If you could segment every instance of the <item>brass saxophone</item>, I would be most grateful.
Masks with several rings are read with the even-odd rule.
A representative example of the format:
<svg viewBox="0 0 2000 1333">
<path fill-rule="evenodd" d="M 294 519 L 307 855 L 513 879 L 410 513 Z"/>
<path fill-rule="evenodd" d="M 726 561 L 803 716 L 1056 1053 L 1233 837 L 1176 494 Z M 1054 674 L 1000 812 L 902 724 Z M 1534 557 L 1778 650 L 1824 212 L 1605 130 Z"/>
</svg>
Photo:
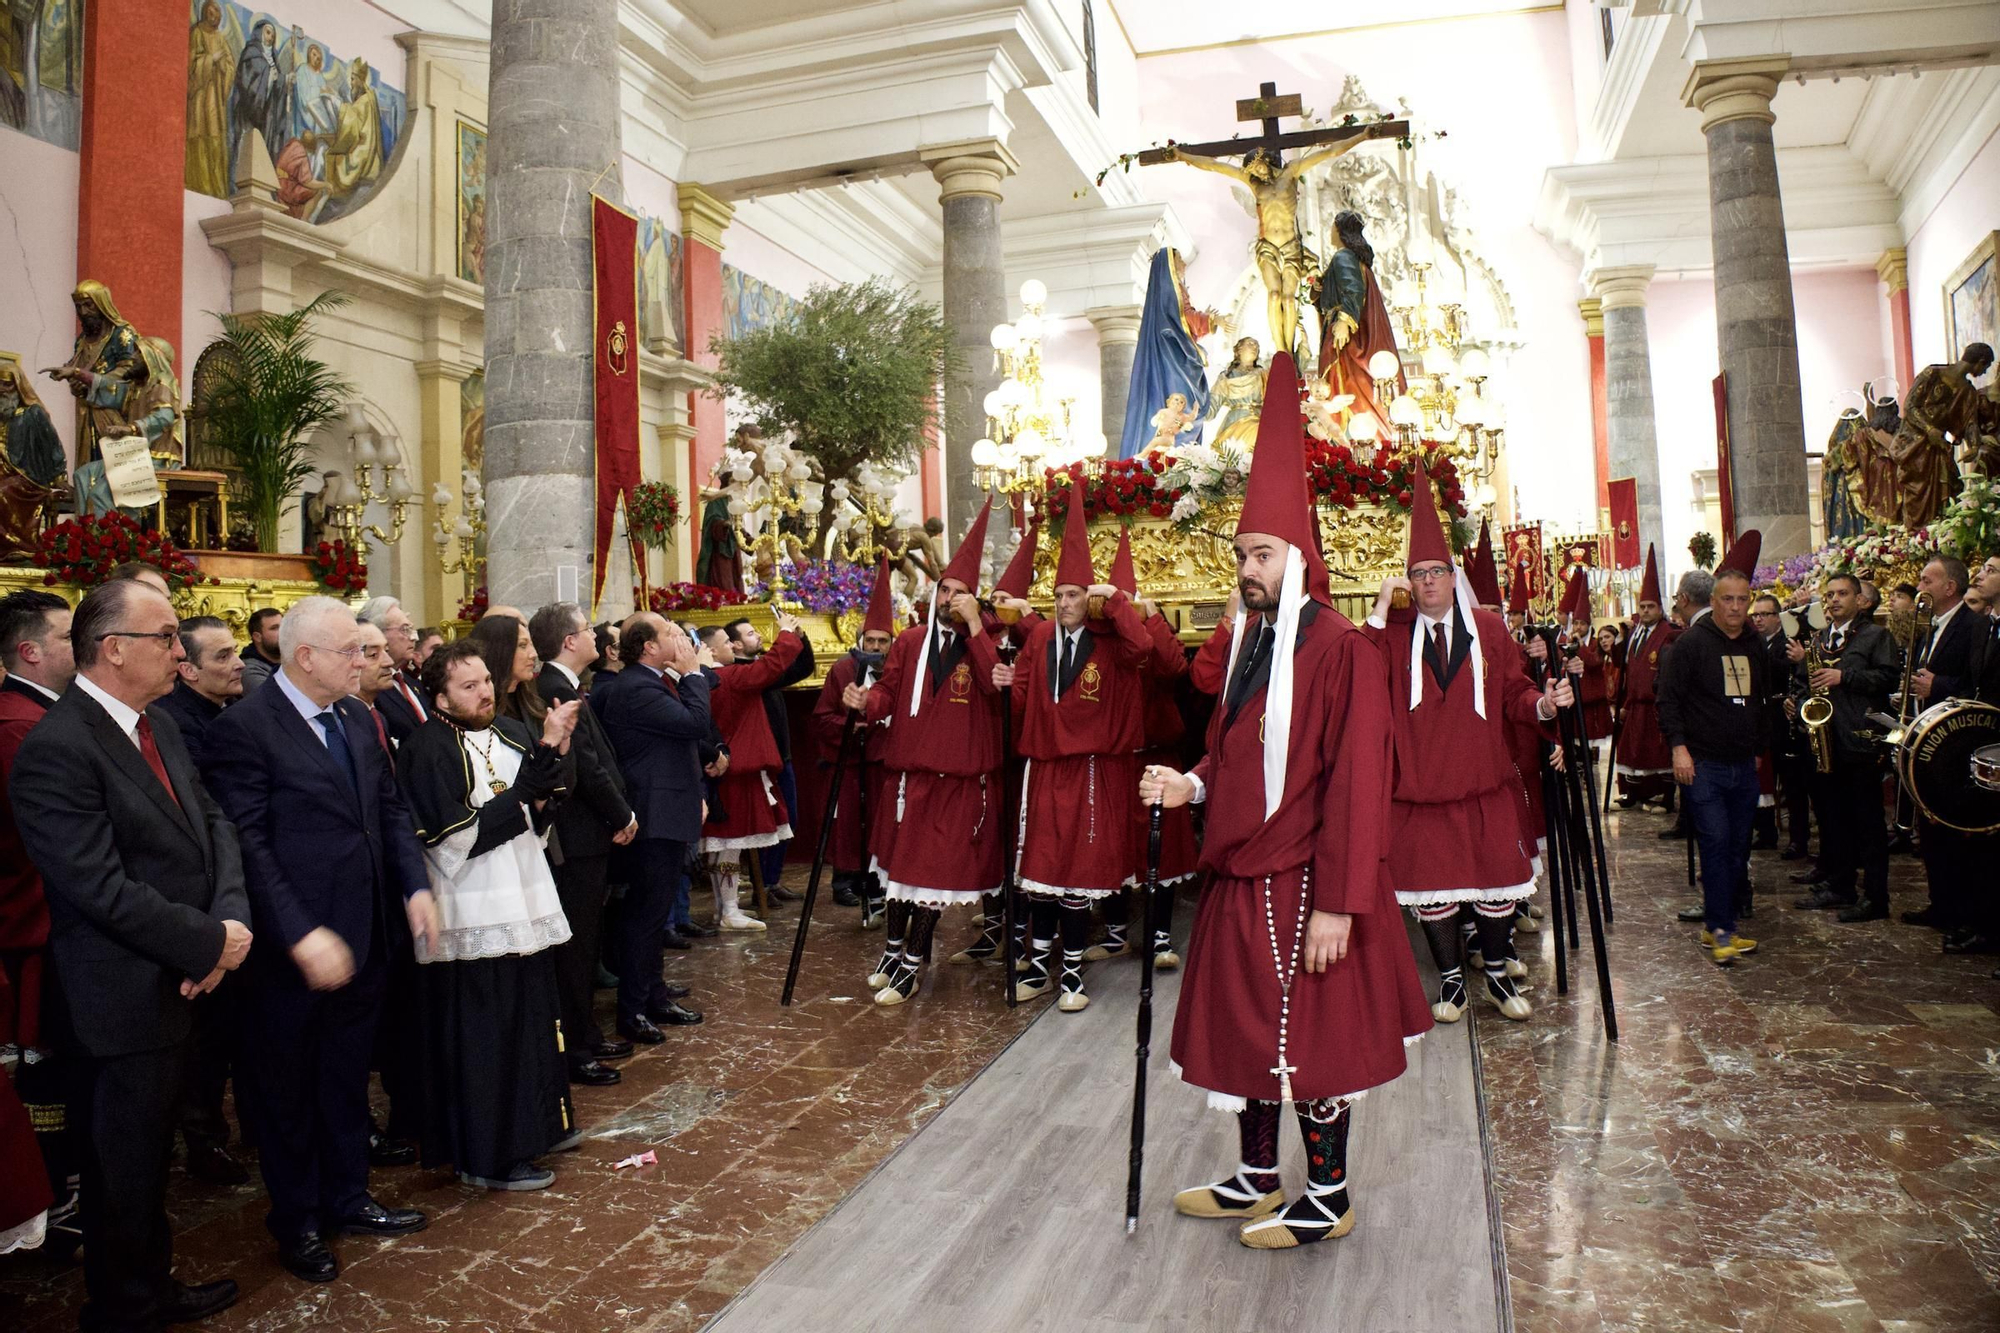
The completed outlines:
<svg viewBox="0 0 2000 1333">
<path fill-rule="evenodd" d="M 1806 674 L 1812 694 L 1801 703 L 1798 712 L 1800 721 L 1805 731 L 1817 772 L 1825 774 L 1833 770 L 1833 742 L 1832 725 L 1834 710 L 1825 690 L 1810 685 L 1813 676 L 1826 667 L 1827 662 L 1822 650 L 1824 630 L 1813 634 L 1805 660 Z"/>
</svg>

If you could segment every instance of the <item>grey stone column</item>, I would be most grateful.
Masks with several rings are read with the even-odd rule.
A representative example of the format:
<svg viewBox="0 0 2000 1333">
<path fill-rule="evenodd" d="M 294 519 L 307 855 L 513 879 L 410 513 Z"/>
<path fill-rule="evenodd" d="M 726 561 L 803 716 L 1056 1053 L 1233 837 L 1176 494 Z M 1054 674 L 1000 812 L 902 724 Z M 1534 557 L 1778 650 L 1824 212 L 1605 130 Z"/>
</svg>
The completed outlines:
<svg viewBox="0 0 2000 1333">
<path fill-rule="evenodd" d="M 1090 309 L 1086 315 L 1097 331 L 1100 358 L 1101 394 L 1101 428 L 1107 438 L 1106 456 L 1116 458 L 1120 453 L 1132 371 L 1141 321 L 1141 307 L 1134 305 Z"/>
<path fill-rule="evenodd" d="M 1009 320 L 999 213 L 1001 181 L 1018 167 L 1004 144 L 991 139 L 922 149 L 920 155 L 939 183 L 943 217 L 943 312 L 964 363 L 960 371 L 947 379 L 945 393 L 947 421 L 945 459 L 947 552 L 966 531 L 985 496 L 976 483 L 971 460 L 972 445 L 984 435 L 984 397 L 1001 383 L 990 338 L 993 327 Z"/>
<path fill-rule="evenodd" d="M 1600 268 L 1591 274 L 1591 290 L 1600 303 L 1603 323 L 1606 377 L 1606 419 L 1610 478 L 1635 478 L 1641 543 L 1662 544 L 1662 498 L 1645 295 L 1655 270 L 1652 265 Z"/>
<path fill-rule="evenodd" d="M 1788 63 L 1781 58 L 1703 63 L 1691 71 L 1683 101 L 1701 111 L 1708 150 L 1715 298 L 1721 366 L 1726 378 L 1734 515 L 1738 529 L 1761 528 L 1765 556 L 1779 559 L 1809 548 L 1808 485 L 1793 290 L 1773 139 L 1771 100 Z"/>
<path fill-rule="evenodd" d="M 592 189 L 614 198 L 621 180 L 617 0 L 493 0 L 490 45 L 487 248 L 485 321 L 486 389 L 484 480 L 488 504 L 489 599 L 531 612 L 556 598 L 558 569 L 572 567 L 583 598 L 588 597 L 594 508 Z"/>
</svg>

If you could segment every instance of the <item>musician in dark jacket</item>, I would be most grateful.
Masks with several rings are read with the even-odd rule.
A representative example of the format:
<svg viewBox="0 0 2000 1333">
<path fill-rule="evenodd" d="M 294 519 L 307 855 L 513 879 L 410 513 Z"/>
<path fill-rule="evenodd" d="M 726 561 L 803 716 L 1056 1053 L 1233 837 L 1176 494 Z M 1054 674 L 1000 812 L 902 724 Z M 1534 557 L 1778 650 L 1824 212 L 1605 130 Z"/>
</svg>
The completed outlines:
<svg viewBox="0 0 2000 1333">
<path fill-rule="evenodd" d="M 1822 593 L 1827 625 L 1816 638 L 1823 668 L 1807 673 L 1808 645 L 1794 641 L 1788 653 L 1795 666 L 1788 713 L 1792 718 L 1814 692 L 1824 693 L 1831 705 L 1832 772 L 1813 774 L 1821 817 L 1820 878 L 1809 885 L 1809 895 L 1794 905 L 1812 910 L 1838 909 L 1841 922 L 1871 921 L 1887 916 L 1887 840 L 1884 822 L 1880 731 L 1867 715 L 1885 710 L 1899 679 L 1896 647 L 1888 630 L 1860 617 L 1860 581 L 1849 573 L 1827 578 Z"/>
<path fill-rule="evenodd" d="M 78 676 L 21 743 L 8 784 L 25 851 L 39 869 L 49 908 L 51 951 L 71 1016 L 74 1063 L 69 1105 L 70 1128 L 81 1159 L 86 1291 L 82 1327 L 145 1328 L 200 1319 L 227 1307 L 238 1294 L 232 1280 L 190 1286 L 174 1280 L 165 1195 L 179 1092 L 193 1031 L 191 1002 L 244 962 L 252 942 L 237 834 L 202 784 L 170 717 L 150 706 L 172 688 L 181 652 L 176 615 L 168 599 L 146 584 L 121 578 L 94 588 L 76 608 L 70 632 Z"/>
<path fill-rule="evenodd" d="M 710 731 L 710 683 L 699 667 L 714 660 L 656 613 L 639 612 L 624 623 L 618 646 L 624 670 L 594 682 L 591 701 L 615 750 L 629 800 L 639 821 L 633 879 L 624 898 L 620 924 L 624 947 L 619 966 L 618 1032 L 639 1044 L 658 1044 L 665 1040 L 657 1024 L 700 1022 L 702 1015 L 675 1005 L 662 976 L 663 942 L 688 848 L 698 838 L 705 815 L 700 744 Z"/>
<path fill-rule="evenodd" d="M 629 845 L 638 835 L 640 825 L 627 800 L 615 750 L 591 707 L 579 711 L 571 748 L 576 761 L 576 790 L 556 811 L 555 828 L 563 856 L 554 870 L 555 885 L 572 933 L 556 950 L 555 966 L 571 1082 L 597 1086 L 619 1083 L 620 1072 L 600 1062 L 629 1056 L 634 1048 L 629 1040 L 606 1037 L 591 1011 L 611 847 Z M 529 632 L 542 665 L 537 685 L 543 698 L 552 705 L 580 699 L 580 675 L 597 656 L 595 637 L 580 606 L 568 601 L 544 605 L 529 621 Z"/>
<path fill-rule="evenodd" d="M 239 831 L 254 918 L 264 946 L 244 978 L 245 1059 L 238 1064 L 238 1083 L 272 1205 L 266 1221 L 284 1266 L 303 1281 L 330 1281 L 339 1270 L 327 1240 L 345 1230 L 393 1235 L 426 1226 L 424 1213 L 380 1205 L 368 1194 L 369 1064 L 388 975 L 387 952 L 394 934 L 385 916 L 400 901 L 412 936 L 434 939 L 437 920 L 420 842 L 366 706 L 354 697 L 362 667 L 362 634 L 351 610 L 331 597 L 308 597 L 287 610 L 280 628 L 281 667 L 266 684 L 213 722 L 206 779 Z"/>
<path fill-rule="evenodd" d="M 1942 555 L 1928 562 L 1919 575 L 1919 590 L 1931 599 L 1932 619 L 1927 633 L 1912 647 L 1915 654 L 1909 689 L 1915 697 L 1907 709 L 1912 714 L 1952 698 L 1970 698 L 1976 691 L 1975 669 L 1988 624 L 1963 601 L 1972 579 L 1963 561 Z M 1945 953 L 2000 953 L 2000 943 L 1975 918 L 1975 890 L 1983 863 L 1990 875 L 1996 839 L 1962 832 L 1922 816 L 1918 831 L 1932 900 L 1925 910 L 1903 914 L 1910 923 L 1934 926 L 1945 933 Z"/>
</svg>

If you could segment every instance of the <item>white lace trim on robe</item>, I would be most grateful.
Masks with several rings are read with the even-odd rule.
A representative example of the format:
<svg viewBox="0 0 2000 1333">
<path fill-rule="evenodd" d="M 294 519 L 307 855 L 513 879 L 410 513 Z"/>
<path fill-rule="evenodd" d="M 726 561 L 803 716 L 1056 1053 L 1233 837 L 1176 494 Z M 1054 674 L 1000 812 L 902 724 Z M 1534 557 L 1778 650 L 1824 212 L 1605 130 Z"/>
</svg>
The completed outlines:
<svg viewBox="0 0 2000 1333">
<path fill-rule="evenodd" d="M 545 854 L 543 837 L 529 829 L 474 858 L 470 854 L 479 832 L 476 819 L 424 851 L 441 927 L 433 950 L 427 953 L 419 941 L 416 961 L 423 963 L 531 954 L 567 941 L 572 936 Z M 490 760 L 492 777 L 511 787 L 525 756 L 487 731 L 461 735 L 473 780 L 465 804 L 476 810 L 495 798 L 485 778 Z M 474 740 L 490 743 L 490 753 L 478 749 Z"/>
</svg>

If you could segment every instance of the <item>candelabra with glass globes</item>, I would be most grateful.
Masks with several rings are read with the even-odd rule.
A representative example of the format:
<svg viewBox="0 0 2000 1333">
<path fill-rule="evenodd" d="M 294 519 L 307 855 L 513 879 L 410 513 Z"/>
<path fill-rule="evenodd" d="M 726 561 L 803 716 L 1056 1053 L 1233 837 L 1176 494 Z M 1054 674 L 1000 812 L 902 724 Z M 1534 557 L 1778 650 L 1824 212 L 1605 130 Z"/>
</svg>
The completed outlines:
<svg viewBox="0 0 2000 1333">
<path fill-rule="evenodd" d="M 352 550 L 361 555 L 366 539 L 389 547 L 400 541 L 414 494 L 398 438 L 392 433 L 377 434 L 369 425 L 362 404 L 351 404 L 346 419 L 349 437 L 349 455 L 353 481 L 335 473 L 327 477 L 320 495 L 329 525 Z M 379 524 L 363 524 L 366 507 L 374 502 L 388 507 L 391 528 L 385 532 Z M 377 468 L 380 475 L 380 488 L 376 484 Z"/>
<path fill-rule="evenodd" d="M 1024 314 L 1011 324 L 997 325 L 989 336 L 1003 380 L 982 403 L 987 420 L 985 437 L 974 443 L 971 454 L 977 482 L 983 489 L 1002 492 L 1012 501 L 1043 486 L 1043 469 L 1102 456 L 1106 439 L 1101 431 L 1080 431 L 1073 420 L 1074 398 L 1058 396 L 1044 378 L 1042 340 L 1047 288 L 1040 280 L 1028 279 L 1018 291 Z"/>
<path fill-rule="evenodd" d="M 856 469 L 853 479 L 836 479 L 829 488 L 829 495 L 837 509 L 844 504 L 854 507 L 854 513 L 835 517 L 833 527 L 841 559 L 857 563 L 871 561 L 880 553 L 895 554 L 883 540 L 883 534 L 895 524 L 894 497 L 902 478 L 882 475 L 871 463 L 864 462 Z"/>
<path fill-rule="evenodd" d="M 772 438 L 757 452 L 739 458 L 729 469 L 723 491 L 728 497 L 727 508 L 740 531 L 747 528 L 746 520 L 755 519 L 758 531 L 747 539 L 754 569 L 757 552 L 769 556 L 771 573 L 767 585 L 775 602 L 788 586 L 783 574 L 784 552 L 780 527 L 784 519 L 797 514 L 813 520 L 825 507 L 818 487 L 811 484 L 811 468 L 804 454 Z"/>
<path fill-rule="evenodd" d="M 437 512 L 432 536 L 441 570 L 447 574 L 476 574 L 483 571 L 486 561 L 480 550 L 487 528 L 485 520 L 485 499 L 479 476 L 469 469 L 462 472 L 463 499 L 457 519 L 447 521 L 446 512 L 454 497 L 442 481 L 435 486 L 430 499 Z M 456 541 L 456 552 L 451 550 Z"/>
</svg>

